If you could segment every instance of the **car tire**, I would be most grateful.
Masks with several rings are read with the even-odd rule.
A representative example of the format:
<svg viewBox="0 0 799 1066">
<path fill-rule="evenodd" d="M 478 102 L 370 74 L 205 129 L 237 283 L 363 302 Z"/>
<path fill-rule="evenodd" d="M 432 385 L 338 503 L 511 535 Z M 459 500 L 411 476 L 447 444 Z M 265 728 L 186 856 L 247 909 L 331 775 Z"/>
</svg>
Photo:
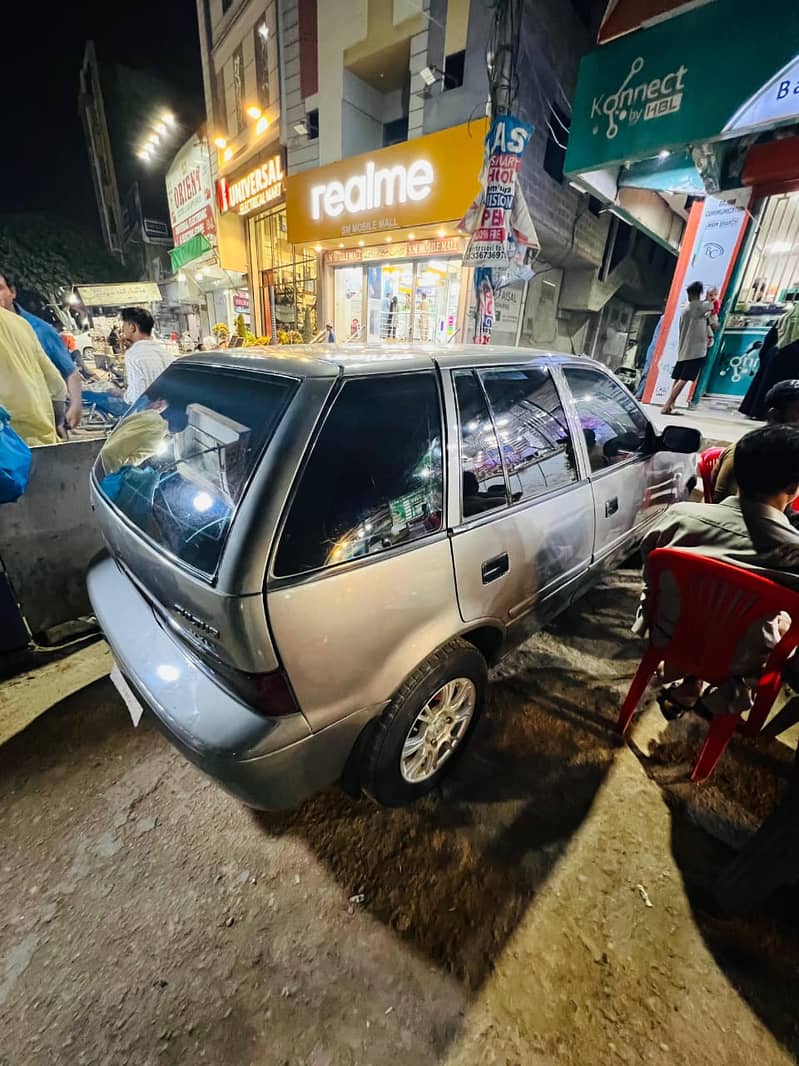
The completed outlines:
<svg viewBox="0 0 799 1066">
<path fill-rule="evenodd" d="M 363 754 L 361 786 L 371 798 L 383 806 L 396 807 L 411 803 L 434 789 L 462 755 L 484 705 L 487 685 L 487 664 L 481 653 L 464 639 L 456 638 L 427 658 L 406 680 L 373 728 Z"/>
</svg>

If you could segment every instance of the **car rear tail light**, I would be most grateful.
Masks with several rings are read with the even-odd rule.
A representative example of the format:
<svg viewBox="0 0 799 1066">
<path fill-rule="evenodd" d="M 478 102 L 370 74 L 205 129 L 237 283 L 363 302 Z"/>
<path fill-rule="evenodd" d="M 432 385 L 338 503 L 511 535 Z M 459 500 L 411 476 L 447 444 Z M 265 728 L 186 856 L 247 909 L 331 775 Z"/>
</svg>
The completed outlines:
<svg viewBox="0 0 799 1066">
<path fill-rule="evenodd" d="M 266 716 L 275 717 L 298 713 L 299 707 L 284 671 L 280 669 L 269 673 L 247 673 L 217 662 L 207 664 L 220 685 L 254 710 Z"/>
<path fill-rule="evenodd" d="M 169 627 L 199 667 L 221 687 L 257 712 L 270 717 L 278 717 L 298 713 L 300 709 L 285 672 L 281 669 L 265 673 L 251 673 L 239 670 L 223 662 L 205 648 L 200 647 L 187 632 L 170 622 Z"/>
</svg>

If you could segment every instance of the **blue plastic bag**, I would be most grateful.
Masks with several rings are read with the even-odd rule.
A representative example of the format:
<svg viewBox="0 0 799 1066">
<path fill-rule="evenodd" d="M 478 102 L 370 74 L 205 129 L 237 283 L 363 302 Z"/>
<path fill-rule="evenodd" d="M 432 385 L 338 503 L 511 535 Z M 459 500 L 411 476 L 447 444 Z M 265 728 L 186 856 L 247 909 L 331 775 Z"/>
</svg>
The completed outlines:
<svg viewBox="0 0 799 1066">
<path fill-rule="evenodd" d="M 28 484 L 31 462 L 31 451 L 27 444 L 10 425 L 10 414 L 0 406 L 0 504 L 15 501 L 23 494 Z"/>
</svg>

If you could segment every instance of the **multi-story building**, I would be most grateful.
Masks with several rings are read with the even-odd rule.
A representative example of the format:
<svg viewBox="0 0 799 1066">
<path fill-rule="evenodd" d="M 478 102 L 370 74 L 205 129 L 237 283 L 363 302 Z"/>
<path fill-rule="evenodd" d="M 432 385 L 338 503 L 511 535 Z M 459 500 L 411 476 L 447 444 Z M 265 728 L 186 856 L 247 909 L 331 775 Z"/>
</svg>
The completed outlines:
<svg viewBox="0 0 799 1066">
<path fill-rule="evenodd" d="M 306 336 L 331 321 L 340 342 L 351 337 L 369 341 L 409 339 L 441 343 L 472 338 L 472 272 L 462 266 L 466 241 L 456 227 L 479 188 L 488 98 L 486 55 L 493 9 L 483 0 L 255 0 L 198 0 L 207 104 L 214 139 L 222 265 L 247 270 L 258 333 L 294 329 Z M 529 343 L 567 350 L 590 350 L 614 363 L 624 351 L 636 310 L 658 307 L 665 292 L 661 259 L 671 256 L 643 235 L 634 236 L 597 201 L 571 187 L 563 172 L 570 100 L 581 55 L 589 49 L 605 3 L 538 0 L 522 19 L 517 110 L 537 128 L 523 164 L 521 182 L 541 243 L 532 283 L 499 291 L 493 339 L 499 343 Z"/>
</svg>

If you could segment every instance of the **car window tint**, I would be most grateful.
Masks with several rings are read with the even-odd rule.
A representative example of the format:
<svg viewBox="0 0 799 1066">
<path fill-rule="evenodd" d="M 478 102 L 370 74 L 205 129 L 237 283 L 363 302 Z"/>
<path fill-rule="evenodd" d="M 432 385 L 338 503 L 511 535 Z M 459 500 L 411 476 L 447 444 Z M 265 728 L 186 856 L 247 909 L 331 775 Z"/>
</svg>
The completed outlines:
<svg viewBox="0 0 799 1066">
<path fill-rule="evenodd" d="M 376 553 L 425 537 L 442 528 L 443 475 L 441 410 L 436 380 L 432 372 L 350 380 L 344 384 L 323 426 L 303 472 L 284 527 L 276 558 L 275 571 L 278 576 L 294 575 Z"/>
<path fill-rule="evenodd" d="M 461 445 L 462 514 L 466 518 L 507 505 L 506 484 L 497 440 L 482 387 L 475 373 L 471 371 L 459 371 L 453 374 L 458 407 Z"/>
<path fill-rule="evenodd" d="M 632 398 L 606 374 L 590 369 L 567 367 L 564 372 L 574 398 L 589 457 L 592 472 L 598 472 L 646 451 L 649 434 L 648 422 Z"/>
<path fill-rule="evenodd" d="M 284 413 L 299 382 L 274 375 L 204 367 L 176 360 L 132 406 L 103 446 L 93 470 L 99 491 L 142 535 L 189 566 L 210 576 L 215 572 L 237 506 L 266 445 Z"/>
<path fill-rule="evenodd" d="M 481 375 L 491 406 L 508 475 L 512 501 L 526 500 L 574 482 L 578 476 L 565 414 L 550 372 L 544 368 L 514 369 L 482 370 Z"/>
</svg>

